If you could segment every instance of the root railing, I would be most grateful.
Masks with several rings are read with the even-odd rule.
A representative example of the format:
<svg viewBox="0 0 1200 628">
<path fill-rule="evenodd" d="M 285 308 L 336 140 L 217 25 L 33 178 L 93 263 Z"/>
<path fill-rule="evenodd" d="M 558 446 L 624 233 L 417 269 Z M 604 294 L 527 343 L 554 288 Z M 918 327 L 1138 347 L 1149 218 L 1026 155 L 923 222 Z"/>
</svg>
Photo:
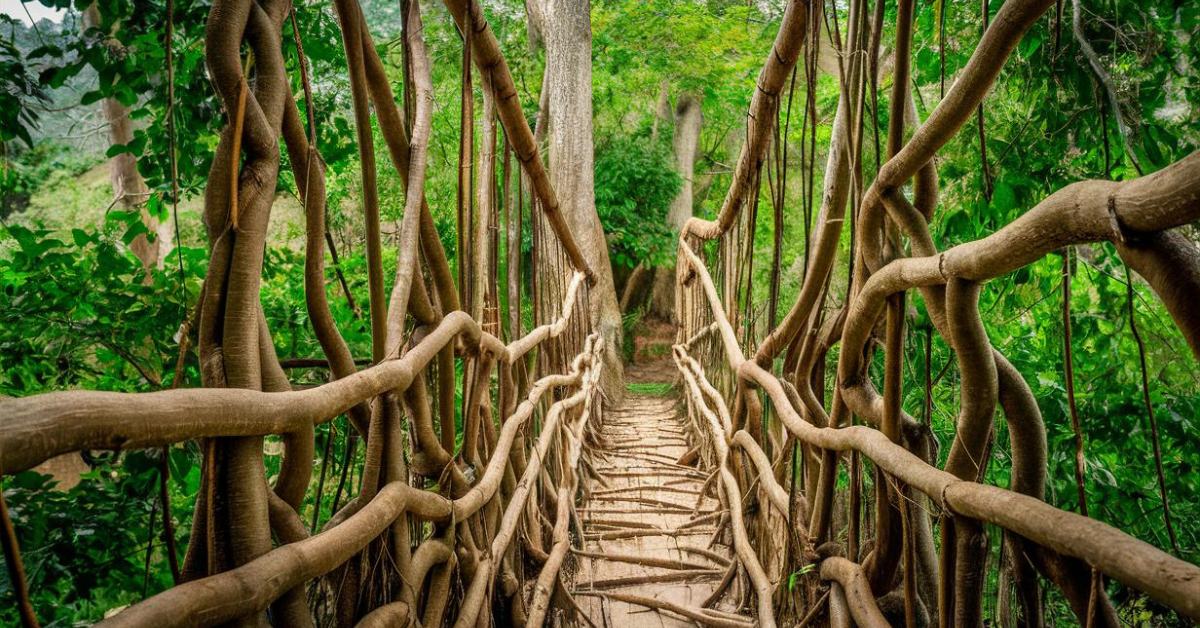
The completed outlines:
<svg viewBox="0 0 1200 628">
<path fill-rule="evenodd" d="M 1046 548 L 1087 562 L 1102 572 L 1193 618 L 1200 616 L 1200 569 L 1099 521 L 1055 508 L 1037 499 L 1014 492 L 958 478 L 927 463 L 906 448 L 885 437 L 881 431 L 867 426 L 824 427 L 809 419 L 807 410 L 788 394 L 788 384 L 751 361 L 744 360 L 739 350 L 725 356 L 732 368 L 755 389 L 748 394 L 763 394 L 777 413 L 788 435 L 823 451 L 858 451 L 889 475 L 926 495 L 945 512 L 1000 526 Z M 740 486 L 723 487 L 730 499 L 758 483 L 772 506 L 787 514 L 787 492 L 780 484 L 765 453 L 733 417 L 732 430 L 724 398 L 711 386 L 687 343 L 675 346 L 675 358 L 687 390 L 688 411 L 706 418 L 708 430 L 696 433 L 707 446 L 715 449 L 722 468 L 722 483 L 740 482 Z M 738 557 L 752 574 L 761 570 L 758 555 L 780 548 L 747 548 L 737 545 Z M 739 482 L 730 474 L 741 465 L 731 459 L 729 449 L 734 445 L 741 449 L 754 465 Z M 754 582 L 762 613 L 762 599 L 771 600 L 778 582 L 762 586 Z M 697 282 L 711 289 L 712 281 L 703 265 L 696 265 Z M 733 329 L 722 314 L 716 315 L 724 338 L 733 339 Z M 735 518 L 731 522 L 735 539 L 745 534 L 746 523 Z M 830 573 L 849 574 L 843 558 L 833 556 L 839 566 L 830 568 Z M 803 536 L 807 537 L 806 521 L 793 521 Z M 851 608 L 853 615 L 876 610 Z M 809 553 L 818 564 L 828 559 Z M 854 583 L 839 582 L 844 588 Z"/>
<path fill-rule="evenodd" d="M 417 528 L 467 524 L 482 516 L 485 507 L 502 507 L 500 526 L 487 551 L 476 559 L 478 568 L 470 588 L 493 586 L 501 562 L 512 559 L 511 543 L 530 508 L 535 508 L 542 474 L 557 472 L 542 465 L 549 454 L 564 461 L 563 477 L 548 481 L 551 486 L 561 484 L 559 498 L 564 505 L 573 501 L 583 430 L 598 405 L 601 336 L 589 335 L 567 374 L 548 376 L 534 383 L 514 412 L 507 417 L 491 442 L 490 456 L 476 483 L 454 500 L 405 481 L 390 481 L 373 497 L 318 534 L 280 547 L 233 570 L 185 583 L 131 607 L 100 624 L 116 626 L 216 626 L 260 613 L 292 588 L 335 571 L 390 528 L 403 513 L 420 522 Z M 221 391 L 201 389 L 148 393 L 60 392 L 5 401 L 5 429 L 0 435 L 0 472 L 16 473 L 59 454 L 90 449 L 133 449 L 213 437 L 285 435 L 325 422 L 361 402 L 387 392 L 402 396 L 443 347 L 458 343 L 460 351 L 478 361 L 489 355 L 501 369 L 509 369 L 542 340 L 558 337 L 566 327 L 578 301 L 572 288 L 559 319 L 506 346 L 462 312 L 451 313 L 401 357 L 316 388 L 295 392 L 267 393 L 246 391 L 230 396 Z M 542 417 L 541 435 L 524 467 L 515 466 L 514 443 L 535 414 Z M 430 567 L 417 559 L 426 543 L 446 546 L 441 563 L 451 558 L 454 542 L 435 534 L 419 546 L 409 573 L 403 574 L 409 584 L 423 582 Z M 462 605 L 459 625 L 470 625 L 488 605 L 468 599 Z M 395 602 L 389 612 L 405 617 L 423 607 L 412 600 Z M 507 492 L 500 487 L 515 474 L 521 480 Z M 222 419 L 231 415 L 240 417 L 236 425 Z M 583 275 L 578 273 L 571 286 L 578 287 Z"/>
<path fill-rule="evenodd" d="M 1084 181 L 1062 188 L 986 238 L 939 250 L 928 228 L 937 207 L 936 155 L 975 111 L 1023 34 L 1052 4 L 1047 0 L 1005 2 L 953 87 L 906 143 L 904 103 L 914 97 L 908 80 L 894 79 L 886 158 L 873 181 L 863 181 L 864 102 L 869 94 L 881 19 L 869 24 L 867 1 L 850 1 L 845 41 L 835 36 L 841 88 L 821 197 L 800 294 L 781 322 L 762 329 L 752 290 L 755 176 L 778 116 L 774 95 L 796 62 L 805 22 L 824 21 L 820 4 L 791 1 L 751 103 L 746 141 L 732 188 L 716 220 L 692 219 L 681 233 L 677 257 L 677 337 L 674 354 L 694 438 L 704 459 L 718 468 L 719 495 L 733 515 L 728 522 L 744 587 L 725 586 L 727 596 L 750 589 L 756 599 L 739 601 L 757 610 L 760 625 L 824 618 L 836 626 L 851 619 L 862 626 L 909 625 L 982 626 L 988 550 L 985 524 L 999 526 L 1004 536 L 1006 569 L 1024 625 L 1041 627 L 1045 621 L 1040 577 L 1060 591 L 1083 626 L 1115 626 L 1118 618 L 1102 582 L 1111 577 L 1191 619 L 1200 621 L 1200 568 L 1094 519 L 1044 503 L 1047 468 L 1046 429 L 1029 385 L 988 338 L 977 304 L 986 282 L 1036 262 L 1064 247 L 1111 241 L 1120 257 L 1150 285 L 1196 355 L 1200 355 L 1200 309 L 1200 248 L 1173 229 L 1200 219 L 1200 152 L 1154 173 L 1124 182 Z M 954 438 L 944 467 L 939 467 L 931 429 L 903 411 L 901 388 L 906 301 L 914 289 L 921 295 L 935 330 L 955 353 L 962 382 Z M 1003 411 L 1012 446 L 1010 488 L 984 485 L 997 406 Z M 899 0 L 895 77 L 908 77 L 912 2 Z M 846 220 L 856 224 L 843 282 L 834 275 Z M 863 462 L 875 469 L 874 495 L 863 493 Z M 882 393 L 870 376 L 872 359 L 883 361 Z M 872 534 L 864 534 L 863 510 L 873 513 Z M 830 351 L 837 357 L 827 382 L 825 362 Z"/>
</svg>

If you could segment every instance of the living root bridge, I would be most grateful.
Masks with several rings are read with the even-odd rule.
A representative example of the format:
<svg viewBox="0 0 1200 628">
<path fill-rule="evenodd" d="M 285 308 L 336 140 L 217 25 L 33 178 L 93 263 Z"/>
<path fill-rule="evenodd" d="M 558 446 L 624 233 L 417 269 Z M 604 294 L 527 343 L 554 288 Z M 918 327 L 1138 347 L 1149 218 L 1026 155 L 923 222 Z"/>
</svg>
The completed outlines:
<svg viewBox="0 0 1200 628">
<path fill-rule="evenodd" d="M 198 440 L 205 460 L 180 584 L 104 620 L 110 626 L 264 626 L 315 627 L 543 625 L 557 618 L 586 623 L 589 609 L 617 603 L 719 627 L 807 624 L 982 626 L 989 545 L 984 524 L 998 526 L 1004 535 L 1002 569 L 1015 594 L 997 612 L 1043 628 L 1043 585 L 1058 588 L 1083 626 L 1114 628 L 1119 624 L 1101 575 L 1113 578 L 1200 622 L 1200 569 L 1100 521 L 1046 504 L 1047 432 L 1032 389 L 988 336 L 977 303 L 988 281 L 1070 246 L 1107 241 L 1158 295 L 1195 355 L 1200 351 L 1200 248 L 1176 229 L 1200 218 L 1200 152 L 1138 180 L 1077 182 L 1048 196 L 1018 219 L 977 241 L 941 249 L 928 228 L 938 209 L 937 153 L 975 113 L 1023 35 L 1053 3 L 1048 0 L 1010 0 L 1001 7 L 954 84 L 923 123 L 913 113 L 911 80 L 893 80 L 885 160 L 869 182 L 862 164 L 885 15 L 882 1 L 849 0 L 845 37 L 836 32 L 840 92 L 821 197 L 800 293 L 779 324 L 761 325 L 753 302 L 755 201 L 767 149 L 777 135 L 780 96 L 802 53 L 815 65 L 820 24 L 828 24 L 820 3 L 791 0 L 756 84 L 734 178 L 715 221 L 692 218 L 682 229 L 677 255 L 675 364 L 686 416 L 661 399 L 651 418 L 604 405 L 604 338 L 588 323 L 594 275 L 567 225 L 503 56 L 479 2 L 445 1 L 464 38 L 463 86 L 468 106 L 476 70 L 486 95 L 485 144 L 498 140 L 491 107 L 540 207 L 529 294 L 537 295 L 533 328 L 521 335 L 521 272 L 498 266 L 501 233 L 508 251 L 519 250 L 523 208 L 506 207 L 504 228 L 488 200 L 455 253 L 470 293 L 460 294 L 424 193 L 433 90 L 418 1 L 408 0 L 403 17 L 406 111 L 397 103 L 358 2 L 336 0 L 358 132 L 371 320 L 371 366 L 360 371 L 332 315 L 325 291 L 325 182 L 312 109 L 301 113 L 286 72 L 298 66 L 306 103 L 313 103 L 307 64 L 285 62 L 281 35 L 291 7 L 280 0 L 213 0 L 205 43 L 207 66 L 226 116 L 204 199 L 211 258 L 197 317 L 203 389 L 134 394 L 70 391 L 0 401 L 0 475 L 18 473 L 56 455 L 88 449 L 135 449 Z M 266 234 L 281 163 L 281 136 L 306 215 L 305 303 L 333 381 L 294 392 L 277 358 L 259 294 Z M 938 468 L 934 435 L 904 408 L 905 314 L 915 291 L 956 361 L 961 378 L 948 461 Z M 322 521 L 323 465 L 311 521 L 302 517 L 312 484 L 317 426 L 342 416 L 346 443 L 365 442 L 357 492 Z M 377 126 L 406 196 L 392 291 L 384 285 L 373 124 Z M 997 406 L 1003 410 L 1012 452 L 1009 489 L 985 485 Z M 14 532 L 6 516 L 0 531 L 25 627 L 36 626 Z M 898 0 L 894 76 L 910 77 L 914 1 Z M 587 588 L 570 578 L 577 561 L 669 571 L 602 575 Z M 610 551 L 601 542 L 673 541 L 666 557 Z M 280 434 L 285 450 L 276 481 L 267 479 L 262 438 Z M 655 593 L 699 583 L 709 588 L 702 602 Z M 508 287 L 508 345 L 500 340 L 500 286 Z M 854 220 L 852 257 L 839 258 L 845 221 Z M 471 179 L 460 175 L 460 209 L 469 209 Z M 865 457 L 875 472 L 873 495 L 863 494 Z M 495 163 L 486 163 L 478 189 L 494 184 Z M 466 106 L 461 137 L 470 137 L 476 121 Z M 341 484 L 359 453 L 347 446 Z M 872 377 L 875 354 L 883 361 L 881 388 Z M 463 150 L 459 172 L 472 171 L 471 150 Z M 832 379 L 824 371 L 831 350 L 839 359 Z M 640 520 L 648 510 L 667 523 Z"/>
</svg>

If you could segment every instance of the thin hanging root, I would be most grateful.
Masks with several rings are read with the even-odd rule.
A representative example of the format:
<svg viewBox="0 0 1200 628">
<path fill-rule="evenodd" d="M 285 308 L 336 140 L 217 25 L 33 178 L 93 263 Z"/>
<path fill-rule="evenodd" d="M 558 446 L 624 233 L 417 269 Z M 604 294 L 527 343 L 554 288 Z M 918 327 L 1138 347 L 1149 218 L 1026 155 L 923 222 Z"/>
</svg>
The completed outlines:
<svg viewBox="0 0 1200 628">
<path fill-rule="evenodd" d="M 39 624 L 30 600 L 23 562 L 21 556 L 16 535 L 2 491 L 0 491 L 0 543 L 3 549 L 10 583 L 13 588 L 18 612 L 23 628 L 37 628 Z"/>
<path fill-rule="evenodd" d="M 1170 542 L 1176 556 L 1181 556 L 1181 553 L 1171 515 L 1170 504 L 1166 488 L 1162 452 L 1157 423 L 1151 400 L 1145 347 L 1137 326 L 1134 302 L 1135 291 L 1129 269 L 1126 264 L 1125 273 L 1127 292 L 1127 303 L 1130 329 L 1138 348 L 1142 386 L 1143 400 L 1151 430 L 1151 435 L 1161 502 L 1162 502 L 1164 523 L 1167 529 Z"/>
<path fill-rule="evenodd" d="M 594 596 L 660 610 L 666 610 L 706 626 L 711 626 L 715 628 L 750 628 L 756 624 L 748 621 L 740 621 L 711 616 L 698 608 L 682 606 L 674 603 L 654 598 L 632 594 L 613 592 L 602 593 L 587 591 L 578 591 L 575 595 L 583 595 Z"/>
<path fill-rule="evenodd" d="M 686 529 L 706 523 L 712 522 L 714 519 L 718 521 L 718 526 L 720 526 L 720 520 L 727 516 L 728 516 L 728 510 L 721 510 L 712 512 L 703 516 L 695 517 L 680 525 L 679 529 Z"/>
<path fill-rule="evenodd" d="M 1070 248 L 1063 250 L 1062 283 L 1063 351 L 1066 391 L 1070 418 L 1073 430 L 1075 448 L 1074 469 L 1077 488 L 1078 508 L 1083 516 L 1088 516 L 1088 506 L 1085 479 L 1085 454 L 1082 430 L 1075 397 L 1071 324 L 1071 285 Z"/>
<path fill-rule="evenodd" d="M 797 624 L 795 628 L 806 628 L 812 620 L 816 618 L 825 605 L 829 598 L 830 593 L 827 590 L 813 605 L 805 616 Z"/>
<path fill-rule="evenodd" d="M 713 534 L 712 535 L 706 547 L 710 549 L 722 541 L 723 533 L 726 529 L 726 525 L 730 522 L 731 516 L 729 511 L 724 511 L 721 516 Z"/>
<path fill-rule="evenodd" d="M 675 464 L 681 466 L 689 466 L 698 459 L 699 453 L 699 447 L 693 447 L 686 452 L 675 461 Z"/>
<path fill-rule="evenodd" d="M 709 549 L 695 546 L 681 545 L 675 545 L 674 549 L 684 552 L 703 556 L 711 560 L 715 563 L 721 566 L 728 566 L 733 561 L 722 553 L 713 551 Z"/>
<path fill-rule="evenodd" d="M 711 608 L 704 608 L 700 611 L 708 616 L 723 619 L 728 619 L 744 621 L 745 620 L 744 616 L 734 613 Z"/>
<path fill-rule="evenodd" d="M 706 479 L 699 492 L 699 496 L 696 504 L 692 512 L 693 517 L 697 516 L 704 501 L 705 497 L 708 493 L 709 489 L 713 486 L 718 476 L 718 471 L 714 470 Z"/>
</svg>

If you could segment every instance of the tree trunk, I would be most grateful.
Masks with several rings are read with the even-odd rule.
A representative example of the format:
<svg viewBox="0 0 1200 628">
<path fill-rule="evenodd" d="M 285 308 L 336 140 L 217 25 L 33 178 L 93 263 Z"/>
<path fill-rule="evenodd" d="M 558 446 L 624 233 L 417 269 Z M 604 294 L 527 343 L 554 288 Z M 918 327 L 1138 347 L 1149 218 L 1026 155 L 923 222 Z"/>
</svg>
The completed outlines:
<svg viewBox="0 0 1200 628">
<path fill-rule="evenodd" d="M 593 130 L 590 2 L 586 0 L 555 0 L 544 4 L 546 60 L 546 86 L 549 109 L 549 154 L 550 175 L 565 219 L 595 274 L 596 284 L 591 287 L 590 317 L 593 328 L 601 332 L 605 340 L 604 355 L 605 389 L 613 393 L 622 390 L 623 373 L 621 359 L 622 321 L 616 295 L 605 235 L 595 207 Z"/>
<path fill-rule="evenodd" d="M 150 234 L 157 234 L 158 220 L 146 211 L 149 191 L 137 168 L 137 158 L 129 153 L 122 153 L 109 159 L 110 176 L 117 207 L 127 211 L 140 211 L 142 220 Z M 101 103 L 102 112 L 109 127 L 109 146 L 129 144 L 133 139 L 133 130 L 129 116 L 129 108 L 113 98 L 104 98 Z M 160 262 L 160 240 L 151 241 L 143 234 L 137 236 L 129 245 L 130 250 L 139 258 L 148 272 L 154 270 Z M 93 4 L 83 12 L 83 26 L 85 31 L 92 28 L 102 28 L 102 20 L 97 6 Z M 119 48 L 120 44 L 110 38 L 105 44 L 111 48 Z"/>
<path fill-rule="evenodd" d="M 668 221 L 673 230 L 679 231 L 693 213 L 693 188 L 695 164 L 702 121 L 702 109 L 700 101 L 685 92 L 678 99 L 675 115 L 673 143 L 676 170 L 681 179 L 681 189 L 669 208 Z M 674 266 L 656 268 L 654 285 L 649 312 L 656 317 L 669 322 L 673 321 L 675 276 Z"/>
<path fill-rule="evenodd" d="M 655 111 L 655 116 L 652 123 L 651 142 L 656 143 L 658 139 L 660 130 L 660 126 L 671 123 L 670 115 L 671 116 L 669 92 L 670 82 L 668 79 L 663 79 L 660 85 L 660 91 Z"/>
</svg>

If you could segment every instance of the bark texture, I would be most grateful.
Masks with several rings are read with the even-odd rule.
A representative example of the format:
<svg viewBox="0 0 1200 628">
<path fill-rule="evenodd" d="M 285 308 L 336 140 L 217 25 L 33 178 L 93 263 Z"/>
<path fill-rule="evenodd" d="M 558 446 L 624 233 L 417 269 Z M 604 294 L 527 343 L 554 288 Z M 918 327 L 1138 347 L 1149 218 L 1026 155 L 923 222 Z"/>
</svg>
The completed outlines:
<svg viewBox="0 0 1200 628">
<path fill-rule="evenodd" d="M 592 37 L 589 0 L 553 0 L 543 4 L 545 26 L 546 70 L 546 89 L 548 93 L 548 157 L 551 181 L 559 197 L 561 211 L 595 275 L 596 284 L 591 288 L 590 325 L 605 338 L 605 389 L 620 394 L 623 369 L 620 350 L 623 332 L 622 321 L 609 259 L 607 241 L 595 207 L 592 90 Z"/>
</svg>

